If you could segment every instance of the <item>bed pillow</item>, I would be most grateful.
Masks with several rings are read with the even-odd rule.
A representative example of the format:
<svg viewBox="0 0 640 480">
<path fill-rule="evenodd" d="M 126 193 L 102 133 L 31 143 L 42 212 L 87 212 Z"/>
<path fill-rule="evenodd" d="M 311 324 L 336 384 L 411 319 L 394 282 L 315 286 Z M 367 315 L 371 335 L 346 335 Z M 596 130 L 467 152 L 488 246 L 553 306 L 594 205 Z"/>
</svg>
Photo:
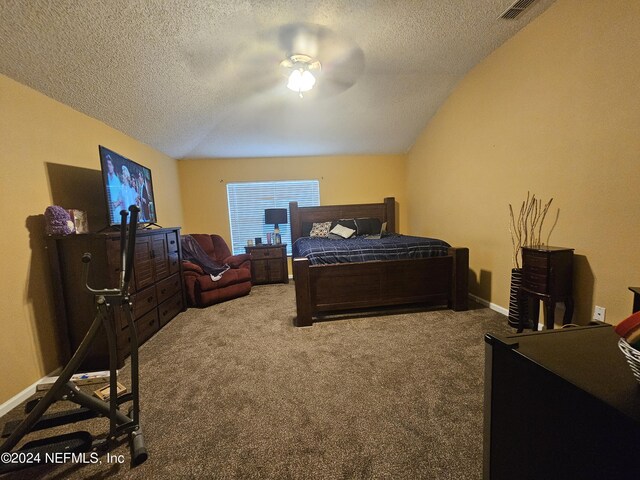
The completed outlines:
<svg viewBox="0 0 640 480">
<path fill-rule="evenodd" d="M 353 236 L 356 232 L 356 230 L 345 226 L 339 223 L 330 230 L 330 234 L 338 237 L 339 238 L 347 239 Z"/>
<path fill-rule="evenodd" d="M 329 234 L 331 227 L 331 222 L 323 222 L 319 223 L 313 223 L 309 236 L 312 237 L 321 237 L 325 238 L 329 236 Z"/>
<path fill-rule="evenodd" d="M 332 224 L 332 228 L 339 224 L 345 227 L 349 228 L 353 230 L 357 230 L 356 224 L 354 219 L 338 219 L 340 220 L 333 221 Z"/>
<path fill-rule="evenodd" d="M 357 235 L 377 235 L 381 233 L 382 222 L 377 218 L 356 218 L 355 220 Z"/>
</svg>

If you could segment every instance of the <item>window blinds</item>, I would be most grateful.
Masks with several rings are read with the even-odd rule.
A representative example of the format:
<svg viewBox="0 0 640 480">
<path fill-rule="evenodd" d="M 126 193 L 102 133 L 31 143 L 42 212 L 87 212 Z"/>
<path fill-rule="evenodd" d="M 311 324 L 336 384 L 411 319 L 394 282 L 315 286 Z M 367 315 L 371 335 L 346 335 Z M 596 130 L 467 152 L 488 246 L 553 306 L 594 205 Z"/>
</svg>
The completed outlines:
<svg viewBox="0 0 640 480">
<path fill-rule="evenodd" d="M 248 240 L 253 240 L 257 237 L 262 238 L 262 242 L 266 243 L 266 232 L 273 232 L 274 225 L 265 224 L 264 209 L 271 208 L 289 208 L 289 202 L 297 201 L 299 206 L 316 206 L 320 205 L 318 180 L 255 182 L 227 183 L 227 193 L 233 254 L 243 253 Z M 287 216 L 287 224 L 279 224 L 282 242 L 287 244 L 287 255 L 291 254 L 290 218 Z"/>
</svg>

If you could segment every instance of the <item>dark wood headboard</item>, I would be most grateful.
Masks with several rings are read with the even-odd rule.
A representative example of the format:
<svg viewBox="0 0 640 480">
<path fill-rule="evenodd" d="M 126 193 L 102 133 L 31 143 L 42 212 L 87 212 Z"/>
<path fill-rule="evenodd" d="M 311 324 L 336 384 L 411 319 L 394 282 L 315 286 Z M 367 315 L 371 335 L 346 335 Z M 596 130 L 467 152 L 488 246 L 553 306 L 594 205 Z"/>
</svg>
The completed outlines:
<svg viewBox="0 0 640 480">
<path fill-rule="evenodd" d="M 314 223 L 332 221 L 341 219 L 362 218 L 367 217 L 380 219 L 381 222 L 387 222 L 387 232 L 395 232 L 395 197 L 386 197 L 382 203 L 366 204 L 334 205 L 311 207 L 298 207 L 297 202 L 290 202 L 289 207 L 292 243 L 302 236 L 302 229 L 303 223 Z"/>
</svg>

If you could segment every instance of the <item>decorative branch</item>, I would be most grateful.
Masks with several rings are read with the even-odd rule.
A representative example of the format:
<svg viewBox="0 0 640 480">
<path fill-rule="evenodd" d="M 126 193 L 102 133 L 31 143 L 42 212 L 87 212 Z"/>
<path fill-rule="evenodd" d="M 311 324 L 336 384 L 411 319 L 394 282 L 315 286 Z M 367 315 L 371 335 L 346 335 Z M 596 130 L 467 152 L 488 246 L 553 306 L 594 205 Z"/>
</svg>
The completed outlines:
<svg viewBox="0 0 640 480">
<path fill-rule="evenodd" d="M 548 234 L 547 239 L 547 245 L 549 245 L 549 239 L 557 223 L 559 216 L 559 209 L 557 209 L 556 216 L 553 224 Z"/>
<path fill-rule="evenodd" d="M 517 219 L 516 219 L 512 205 L 509 203 L 509 231 L 511 235 L 513 252 L 512 253 L 512 260 L 515 268 L 520 268 L 520 251 L 522 247 L 542 246 L 541 240 L 544 222 L 553 199 L 552 197 L 544 206 L 541 199 L 536 199 L 535 194 L 532 195 L 527 191 L 527 198 L 522 204 Z M 558 208 L 555 220 L 547 236 L 547 246 L 550 237 L 559 217 L 559 210 Z"/>
<path fill-rule="evenodd" d="M 520 233 L 520 229 L 516 227 L 515 219 L 514 217 L 513 208 L 511 204 L 509 204 L 510 220 L 509 226 L 509 230 L 511 235 L 513 252 L 512 250 L 512 261 L 516 268 L 519 268 L 518 263 L 518 253 L 520 249 L 521 244 Z"/>
</svg>

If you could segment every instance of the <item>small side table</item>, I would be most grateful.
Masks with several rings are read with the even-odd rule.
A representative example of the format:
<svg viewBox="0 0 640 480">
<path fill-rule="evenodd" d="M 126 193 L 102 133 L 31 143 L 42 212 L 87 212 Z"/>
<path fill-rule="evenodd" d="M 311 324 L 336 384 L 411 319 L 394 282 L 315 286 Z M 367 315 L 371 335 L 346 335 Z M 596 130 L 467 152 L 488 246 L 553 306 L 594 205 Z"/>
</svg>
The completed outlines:
<svg viewBox="0 0 640 480">
<path fill-rule="evenodd" d="M 263 245 L 249 246 L 245 247 L 246 253 L 251 255 L 252 284 L 289 283 L 286 249 L 286 244 L 265 244 Z"/>
<path fill-rule="evenodd" d="M 632 313 L 634 313 L 638 311 L 640 311 L 640 287 L 629 287 L 629 290 L 633 292 L 634 294 L 633 304 L 633 308 Z"/>
<path fill-rule="evenodd" d="M 523 269 L 522 283 L 518 293 L 519 309 L 522 313 L 526 307 L 525 297 L 531 297 L 535 302 L 529 302 L 530 316 L 533 330 L 537 330 L 537 318 L 539 310 L 538 300 L 544 303 L 544 314 L 546 329 L 554 329 L 555 304 L 562 301 L 565 305 L 563 324 L 571 323 L 574 305 L 572 293 L 573 281 L 573 249 L 562 247 L 541 246 L 539 247 L 522 247 Z M 520 319 L 517 332 L 522 332 L 524 328 L 524 315 L 520 315 Z"/>
</svg>

